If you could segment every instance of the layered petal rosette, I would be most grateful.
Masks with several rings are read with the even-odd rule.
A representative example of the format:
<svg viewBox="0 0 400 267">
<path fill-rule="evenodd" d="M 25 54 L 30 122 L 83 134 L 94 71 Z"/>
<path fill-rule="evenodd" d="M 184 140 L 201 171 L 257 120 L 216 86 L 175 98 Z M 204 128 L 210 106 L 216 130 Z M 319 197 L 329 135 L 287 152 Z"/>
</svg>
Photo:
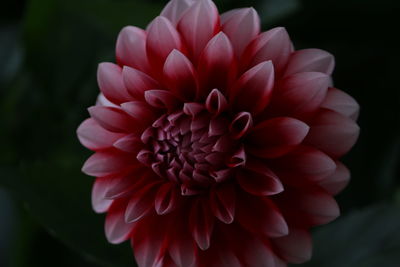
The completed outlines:
<svg viewBox="0 0 400 267">
<path fill-rule="evenodd" d="M 359 129 L 356 123 L 359 107 L 353 98 L 332 86 L 331 76 L 334 66 L 333 55 L 318 49 L 295 50 L 285 28 L 276 28 L 260 33 L 260 20 L 255 10 L 251 8 L 233 10 L 220 15 L 212 0 L 172 0 L 145 30 L 132 26 L 124 27 L 119 35 L 116 46 L 117 63 L 100 63 L 98 70 L 98 82 L 101 92 L 95 106 L 89 108 L 90 117 L 79 126 L 77 132 L 82 145 L 96 152 L 83 165 L 83 172 L 96 178 L 93 188 L 92 199 L 94 211 L 106 214 L 105 230 L 108 241 L 114 244 L 130 240 L 139 267 L 211 267 L 282 267 L 289 263 L 300 263 L 310 259 L 312 247 L 309 231 L 310 227 L 330 222 L 340 214 L 333 196 L 345 187 L 349 179 L 349 171 L 338 159 L 352 147 L 358 136 Z"/>
</svg>

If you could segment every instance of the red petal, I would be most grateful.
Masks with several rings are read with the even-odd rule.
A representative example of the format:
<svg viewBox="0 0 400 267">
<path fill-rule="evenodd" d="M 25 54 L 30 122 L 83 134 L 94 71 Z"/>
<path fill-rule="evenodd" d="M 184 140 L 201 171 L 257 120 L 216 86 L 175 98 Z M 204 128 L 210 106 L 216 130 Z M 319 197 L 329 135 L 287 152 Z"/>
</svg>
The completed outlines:
<svg viewBox="0 0 400 267">
<path fill-rule="evenodd" d="M 138 190 L 138 189 L 142 188 L 145 183 L 148 183 L 149 176 L 144 173 L 145 169 L 139 164 L 126 171 L 113 175 L 101 178 L 108 181 L 107 185 L 107 189 L 105 190 L 104 197 L 108 199 L 115 199 L 125 197 L 133 192 Z"/>
<path fill-rule="evenodd" d="M 134 125 L 132 125 L 132 118 L 129 116 L 119 108 L 100 106 L 91 106 L 88 110 L 92 118 L 101 126 L 107 130 L 112 132 L 123 133 L 128 133 L 134 131 Z"/>
<path fill-rule="evenodd" d="M 143 188 L 139 191 L 134 194 L 130 200 L 127 206 L 125 214 L 125 222 L 129 223 L 138 221 L 145 216 L 150 212 L 154 205 L 155 194 L 156 194 L 158 188 L 157 183 L 151 183 Z"/>
<path fill-rule="evenodd" d="M 193 267 L 195 263 L 196 257 L 197 248 L 194 243 L 193 239 L 190 235 L 186 220 L 184 224 L 182 218 L 186 218 L 187 214 L 181 213 L 177 214 L 174 221 L 171 223 L 171 227 L 169 235 L 171 236 L 169 247 L 168 246 L 170 256 L 173 260 L 178 266 Z"/>
<path fill-rule="evenodd" d="M 240 186 L 246 191 L 251 194 L 261 196 L 265 196 L 278 194 L 284 190 L 283 186 L 278 177 L 271 171 L 266 166 L 262 172 L 257 172 L 245 170 L 238 172 L 237 176 L 237 180 Z"/>
<path fill-rule="evenodd" d="M 139 123 L 145 124 L 149 124 L 154 121 L 157 117 L 157 116 L 151 107 L 144 102 L 138 101 L 132 101 L 121 104 L 121 108 L 127 113 L 131 116 Z"/>
<path fill-rule="evenodd" d="M 221 15 L 222 25 L 222 29 L 224 33 L 228 36 L 231 41 L 236 54 L 239 59 L 247 45 L 260 33 L 260 19 L 257 12 L 254 8 L 243 8 L 234 10 L 234 14 L 232 13 L 225 13 Z"/>
<path fill-rule="evenodd" d="M 334 195 L 337 194 L 344 189 L 347 185 L 350 179 L 350 172 L 346 166 L 337 160 L 336 163 L 337 167 L 334 173 L 329 177 L 320 182 L 319 185 L 325 189 L 329 192 Z"/>
<path fill-rule="evenodd" d="M 314 119 L 311 124 L 310 130 L 305 142 L 325 152 L 326 153 L 335 157 L 339 157 L 347 153 L 355 143 L 359 135 L 359 128 L 355 122 L 349 118 L 330 110 L 321 110 Z"/>
<path fill-rule="evenodd" d="M 165 6 L 160 15 L 165 17 L 169 19 L 174 26 L 176 26 L 184 13 L 195 1 L 196 0 L 170 0 L 166 6 Z"/>
<path fill-rule="evenodd" d="M 93 176 L 102 177 L 100 176 L 105 176 L 122 171 L 128 167 L 133 163 L 133 159 L 128 154 L 117 153 L 113 151 L 103 151 L 101 152 L 97 152 L 87 159 L 82 168 L 82 172 L 88 175 Z"/>
<path fill-rule="evenodd" d="M 291 54 L 293 50 L 293 47 L 288 34 L 286 30 L 282 27 L 278 27 L 270 30 L 261 34 L 249 44 L 242 56 L 242 64 L 241 64 L 244 69 L 250 68 L 262 62 L 271 60 L 277 73 L 281 73 L 286 65 Z"/>
<path fill-rule="evenodd" d="M 152 78 L 146 74 L 136 69 L 135 69 L 125 66 L 122 73 L 123 77 L 124 83 L 130 95 L 134 98 L 138 100 L 143 100 L 144 98 L 144 92 L 151 89 L 155 89 L 160 88 L 160 86 L 157 81 L 156 81 Z M 127 102 L 129 101 L 124 101 Z"/>
<path fill-rule="evenodd" d="M 196 200 L 194 205 L 192 205 L 191 210 L 189 217 L 189 225 L 193 238 L 196 242 L 200 249 L 204 250 L 208 249 L 210 245 L 210 241 L 214 226 L 214 218 L 211 213 L 208 206 L 204 203 L 202 199 Z"/>
<path fill-rule="evenodd" d="M 82 145 L 92 150 L 100 150 L 112 147 L 113 143 L 124 136 L 124 134 L 115 133 L 108 131 L 102 128 L 94 119 L 90 118 L 83 121 L 79 127 L 78 126 L 77 133 L 78 137 Z"/>
<path fill-rule="evenodd" d="M 179 195 L 179 191 L 173 183 L 166 183 L 160 187 L 156 195 L 155 200 L 155 209 L 157 213 L 157 214 L 162 215 L 167 214 L 174 210 L 177 206 L 178 203 L 177 203 Z"/>
<path fill-rule="evenodd" d="M 255 126 L 249 134 L 248 137 L 249 144 L 252 144 L 248 148 L 249 153 L 266 158 L 273 158 L 282 156 L 292 150 L 303 141 L 309 131 L 309 127 L 301 121 L 293 118 L 285 117 L 281 117 L 275 118 L 263 122 Z"/>
<path fill-rule="evenodd" d="M 326 96 L 330 81 L 330 76 L 322 73 L 314 72 L 307 72 L 303 73 L 298 73 L 290 76 L 280 81 L 279 86 L 276 91 L 276 96 L 274 96 L 274 100 L 271 106 L 272 111 L 273 114 L 277 114 L 296 117 L 297 118 L 303 118 L 309 113 L 313 112 L 318 109 L 318 108 L 324 100 Z"/>
<path fill-rule="evenodd" d="M 354 121 L 357 120 L 359 112 L 359 108 L 360 108 L 358 104 L 351 96 L 344 92 L 338 89 L 334 88 L 329 88 L 328 92 L 325 99 L 321 105 L 321 107 L 329 109 L 341 114 L 354 120 Z"/>
<path fill-rule="evenodd" d="M 319 72 L 324 73 L 328 75 L 331 75 L 334 68 L 335 63 L 333 55 L 323 50 L 317 49 L 305 49 L 299 50 L 294 52 L 291 56 L 288 64 L 285 71 L 285 76 L 287 76 L 298 73 L 303 72 Z"/>
<path fill-rule="evenodd" d="M 233 90 L 229 93 L 230 99 L 233 103 L 237 110 L 242 110 L 251 112 L 252 114 L 256 114 L 262 111 L 268 104 L 270 100 L 272 94 L 272 90 L 274 86 L 274 67 L 271 61 L 267 61 L 259 64 L 252 68 L 242 75 Z"/>
<path fill-rule="evenodd" d="M 198 66 L 200 67 L 198 71 L 203 91 L 201 97 L 206 97 L 209 91 L 217 87 L 223 93 L 233 77 L 235 71 L 235 67 L 234 54 L 232 46 L 229 40 L 226 35 L 222 32 L 221 32 L 212 38 L 208 43 L 200 57 Z"/>
<path fill-rule="evenodd" d="M 123 242 L 130 238 L 130 235 L 134 227 L 134 224 L 127 224 L 124 219 L 124 215 L 126 204 L 126 199 L 120 200 L 115 200 L 110 209 L 107 215 L 105 223 L 105 231 L 108 242 L 114 244 L 118 244 Z"/>
<path fill-rule="evenodd" d="M 122 77 L 122 69 L 117 65 L 110 63 L 105 62 L 98 65 L 97 78 L 99 86 L 101 91 L 107 99 L 114 103 L 119 104 L 123 102 L 129 101 L 130 97 L 124 85 Z"/>
<path fill-rule="evenodd" d="M 118 36 L 116 47 L 116 54 L 117 60 L 120 65 L 126 65 L 135 68 L 144 72 L 149 72 L 149 65 L 147 57 L 146 48 L 146 32 L 139 28 L 132 26 L 125 26 L 121 31 Z"/>
<path fill-rule="evenodd" d="M 219 16 L 217 8 L 214 3 L 210 0 L 202 0 L 200 1 L 196 1 L 183 15 L 178 25 L 178 29 L 182 35 L 188 47 L 190 53 L 195 60 L 196 61 L 198 57 L 203 50 L 206 45 L 213 36 L 218 32 L 220 28 L 219 21 Z"/>
<path fill-rule="evenodd" d="M 197 87 L 196 76 L 194 68 L 191 62 L 179 51 L 174 49 L 169 55 L 166 60 L 164 67 L 164 75 L 167 85 L 171 92 L 178 96 L 187 101 L 193 101 L 196 96 L 197 92 Z"/>
<path fill-rule="evenodd" d="M 127 135 L 117 140 L 113 145 L 116 148 L 123 151 L 130 153 L 136 153 L 140 151 L 143 147 L 143 144 L 140 138 L 139 138 L 134 134 L 129 134 L 131 135 Z"/>
<path fill-rule="evenodd" d="M 276 246 L 278 250 L 280 255 L 288 262 L 298 264 L 308 261 L 312 255 L 312 240 L 310 235 L 307 230 L 299 229 L 290 229 L 289 234 L 286 236 L 273 239 L 273 242 Z"/>
<path fill-rule="evenodd" d="M 175 28 L 167 18 L 160 16 L 154 19 L 151 23 L 148 28 L 148 34 L 146 46 L 147 52 L 148 57 L 153 67 L 155 67 L 156 71 L 162 71 L 164 64 L 165 60 L 170 53 L 174 49 L 181 50 L 183 46 L 181 39 L 179 34 Z"/>
<path fill-rule="evenodd" d="M 169 110 L 170 111 L 174 110 L 180 103 L 180 102 L 171 92 L 164 90 L 149 90 L 145 92 L 145 99 L 148 104 L 154 107 L 159 108 L 165 108 Z"/>
<path fill-rule="evenodd" d="M 234 221 L 236 205 L 236 193 L 235 189 L 232 184 L 224 184 L 217 187 L 211 191 L 210 198 L 210 206 L 213 213 L 218 219 L 226 224 L 230 224 Z"/>
</svg>

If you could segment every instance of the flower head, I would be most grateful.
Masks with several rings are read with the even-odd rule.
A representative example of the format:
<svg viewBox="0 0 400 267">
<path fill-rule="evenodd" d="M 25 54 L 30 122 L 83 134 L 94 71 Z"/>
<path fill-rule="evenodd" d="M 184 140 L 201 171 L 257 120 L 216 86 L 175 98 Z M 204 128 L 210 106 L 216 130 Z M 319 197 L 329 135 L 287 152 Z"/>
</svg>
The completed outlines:
<svg viewBox="0 0 400 267">
<path fill-rule="evenodd" d="M 120 32 L 116 47 L 117 64 L 101 63 L 98 70 L 98 81 L 101 92 L 96 105 L 88 109 L 91 116 L 78 127 L 78 136 L 82 144 L 95 152 L 84 164 L 83 172 L 96 178 L 93 188 L 92 201 L 95 212 L 107 212 L 105 227 L 107 239 L 114 244 L 130 239 L 136 259 L 140 267 L 149 266 L 222 266 L 279 267 L 308 260 L 311 255 L 310 227 L 329 222 L 339 216 L 339 209 L 332 196 L 344 188 L 349 178 L 349 170 L 337 160 L 350 149 L 357 139 L 359 130 L 355 122 L 360 107 L 348 94 L 332 87 L 331 76 L 334 65 L 333 55 L 315 48 L 295 51 L 285 28 L 277 28 L 261 33 L 259 17 L 253 8 L 232 10 L 220 16 L 212 0 L 171 0 L 157 18 L 144 30 L 131 26 L 126 27 Z"/>
</svg>

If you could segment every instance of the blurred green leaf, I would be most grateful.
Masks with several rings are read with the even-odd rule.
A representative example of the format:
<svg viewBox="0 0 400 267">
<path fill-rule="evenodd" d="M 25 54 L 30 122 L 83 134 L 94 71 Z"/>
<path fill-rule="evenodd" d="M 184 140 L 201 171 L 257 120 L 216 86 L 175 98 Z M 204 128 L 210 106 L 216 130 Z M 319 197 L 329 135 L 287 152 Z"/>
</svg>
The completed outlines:
<svg viewBox="0 0 400 267">
<path fill-rule="evenodd" d="M 314 235 L 314 254 L 312 260 L 301 266 L 308 267 L 374 267 L 378 266 L 393 267 L 399 266 L 400 258 L 400 206 L 396 205 L 379 205 L 356 211 L 340 219 L 329 225 L 320 228 Z"/>
</svg>

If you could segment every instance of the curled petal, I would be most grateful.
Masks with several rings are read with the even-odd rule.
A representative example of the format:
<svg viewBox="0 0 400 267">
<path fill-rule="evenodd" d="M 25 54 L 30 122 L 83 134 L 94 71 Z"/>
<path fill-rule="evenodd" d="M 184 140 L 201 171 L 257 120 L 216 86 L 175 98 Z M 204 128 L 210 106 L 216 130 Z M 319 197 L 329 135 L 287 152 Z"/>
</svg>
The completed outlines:
<svg viewBox="0 0 400 267">
<path fill-rule="evenodd" d="M 180 35 L 175 28 L 168 19 L 162 16 L 159 16 L 152 21 L 148 28 L 148 33 L 146 47 L 149 60 L 151 65 L 157 70 L 162 71 L 163 66 L 166 59 L 173 49 L 181 50 L 183 46 Z"/>
<path fill-rule="evenodd" d="M 298 73 L 290 76 L 280 81 L 278 90 L 276 90 L 276 94 L 271 108 L 272 114 L 282 114 L 295 117 L 300 119 L 304 117 L 308 114 L 316 111 L 325 99 L 330 82 L 330 76 L 317 72 L 305 72 L 303 73 Z"/>
<path fill-rule="evenodd" d="M 199 247 L 199 248 L 203 250 L 207 250 L 210 245 L 210 241 L 214 226 L 214 219 L 209 208 L 206 204 L 202 199 L 199 199 L 195 201 L 195 204 L 191 208 L 191 212 L 189 218 L 189 225 L 193 238 Z"/>
<path fill-rule="evenodd" d="M 339 157 L 347 153 L 354 144 L 358 138 L 359 132 L 359 127 L 353 120 L 340 114 L 330 110 L 324 110 L 322 109 L 312 121 L 309 133 L 306 137 L 305 142 L 335 157 Z"/>
<path fill-rule="evenodd" d="M 224 95 L 217 89 L 213 89 L 208 96 L 206 100 L 206 107 L 209 112 L 213 114 L 218 115 L 225 110 L 228 106 L 227 101 Z"/>
<path fill-rule="evenodd" d="M 196 0 L 170 0 L 166 6 L 165 6 L 160 15 L 165 17 L 169 19 L 174 26 L 176 26 L 184 13 L 195 1 Z"/>
<path fill-rule="evenodd" d="M 241 9 L 237 9 L 227 13 L 221 14 L 222 29 L 230 39 L 234 48 L 236 54 L 239 59 L 247 45 L 260 33 L 260 19 L 257 12 L 254 8 L 243 8 Z"/>
<path fill-rule="evenodd" d="M 164 67 L 164 76 L 169 89 L 176 95 L 187 101 L 193 100 L 196 96 L 197 92 L 197 86 L 196 75 L 195 70 L 191 62 L 178 50 L 174 49 L 169 55 L 166 60 Z"/>
<path fill-rule="evenodd" d="M 312 253 L 312 240 L 310 235 L 307 230 L 299 229 L 295 229 L 291 228 L 287 236 L 277 238 L 273 240 L 273 244 L 274 243 L 278 250 L 280 255 L 288 262 L 299 264 L 310 260 Z"/>
<path fill-rule="evenodd" d="M 220 91 L 224 92 L 235 72 L 235 62 L 233 48 L 227 36 L 222 32 L 221 32 L 212 38 L 208 43 L 200 57 L 198 67 L 199 79 L 201 83 L 201 87 L 204 89 L 201 97 L 206 97 L 209 91 L 217 87 Z"/>
<path fill-rule="evenodd" d="M 92 118 L 101 126 L 107 130 L 112 132 L 123 133 L 128 133 L 134 131 L 134 128 L 132 124 L 132 119 L 124 112 L 119 108 L 100 106 L 91 106 L 88 110 Z"/>
<path fill-rule="evenodd" d="M 235 107 L 239 110 L 249 111 L 253 114 L 256 114 L 264 110 L 264 109 L 268 104 L 271 98 L 272 92 L 274 85 L 274 67 L 271 61 L 267 61 L 259 64 L 254 67 L 243 74 L 239 80 L 236 85 L 230 93 L 230 99 Z"/>
<path fill-rule="evenodd" d="M 179 190 L 177 190 L 175 185 L 171 183 L 166 183 L 160 187 L 156 195 L 155 200 L 155 209 L 157 213 L 157 214 L 162 215 L 169 213 L 175 209 L 176 208 L 179 195 Z"/>
<path fill-rule="evenodd" d="M 124 153 L 120 153 L 113 151 L 100 151 L 102 152 L 97 152 L 87 159 L 82 168 L 82 172 L 86 174 L 91 176 L 95 176 L 99 177 L 108 175 L 119 172 L 127 168 L 130 164 L 134 164 L 132 158 Z"/>
<path fill-rule="evenodd" d="M 237 114 L 236 114 L 233 120 L 229 126 L 229 131 L 233 139 L 238 139 L 244 136 L 249 130 L 252 126 L 253 123 L 251 114 L 247 112 L 241 112 Z"/>
<path fill-rule="evenodd" d="M 294 52 L 291 56 L 285 71 L 285 76 L 287 76 L 298 73 L 303 72 L 319 72 L 324 73 L 328 75 L 331 75 L 333 71 L 335 63 L 333 55 L 323 50 L 317 49 L 305 49 L 299 50 Z"/>
<path fill-rule="evenodd" d="M 142 188 L 132 196 L 127 206 L 124 218 L 127 223 L 135 222 L 139 220 L 148 214 L 153 207 L 154 203 L 155 194 L 158 187 L 156 183 L 152 183 Z"/>
<path fill-rule="evenodd" d="M 93 209 L 95 212 L 100 213 L 106 212 L 112 204 L 113 200 L 107 199 L 106 200 L 105 194 L 107 190 L 108 186 L 108 179 L 101 178 L 97 178 L 94 183 L 92 190 L 91 200 Z"/>
<path fill-rule="evenodd" d="M 235 152 L 234 153 L 229 160 L 228 159 L 227 165 L 232 168 L 236 167 L 243 166 L 246 164 L 246 153 L 243 146 L 239 146 L 241 147 Z"/>
<path fill-rule="evenodd" d="M 125 66 L 122 71 L 124 83 L 130 95 L 137 100 L 143 100 L 144 98 L 144 92 L 151 89 L 155 89 L 160 88 L 160 86 L 157 81 L 156 81 L 152 78 L 146 74 L 136 69 Z M 127 102 L 129 101 L 124 101 Z"/>
<path fill-rule="evenodd" d="M 358 117 L 360 108 L 358 103 L 351 96 L 344 92 L 338 89 L 334 88 L 329 88 L 328 92 L 325 99 L 321 105 L 321 107 L 329 109 L 348 117 L 355 121 Z"/>
<path fill-rule="evenodd" d="M 336 169 L 334 173 L 329 177 L 318 184 L 330 193 L 334 195 L 338 194 L 341 191 L 346 187 L 350 179 L 350 172 L 346 166 L 342 163 L 338 161 L 336 161 L 337 168 Z"/>
<path fill-rule="evenodd" d="M 246 191 L 254 195 L 263 196 L 273 195 L 278 194 L 284 190 L 283 186 L 278 177 L 270 170 L 267 168 L 263 173 L 245 170 L 238 172 L 237 176 L 237 180 L 240 186 Z"/>
<path fill-rule="evenodd" d="M 120 65 L 124 65 L 132 67 L 144 72 L 149 72 L 149 65 L 147 57 L 146 48 L 146 32 L 139 28 L 132 26 L 125 26 L 121 31 L 118 36 L 116 47 L 116 56 L 117 60 Z"/>
<path fill-rule="evenodd" d="M 249 134 L 247 138 L 249 142 L 250 146 L 248 147 L 248 151 L 253 154 L 265 158 L 273 158 L 281 156 L 292 150 L 304 140 L 309 130 L 309 126 L 297 119 L 286 117 L 280 117 L 267 120 L 255 126 Z"/>
<path fill-rule="evenodd" d="M 188 49 L 193 58 L 196 60 L 206 45 L 213 36 L 218 32 L 220 28 L 219 21 L 219 16 L 217 8 L 214 3 L 210 0 L 199 0 L 188 9 L 183 15 L 178 25 L 178 29 L 182 35 L 188 47 Z"/>
<path fill-rule="evenodd" d="M 164 90 L 149 90 L 145 92 L 145 99 L 147 103 L 154 107 L 159 108 L 165 108 L 171 111 L 172 110 L 176 108 L 180 103 L 180 102 L 171 92 Z"/>
<path fill-rule="evenodd" d="M 281 73 L 286 65 L 290 56 L 293 51 L 293 47 L 291 41 L 287 32 L 284 28 L 280 27 L 269 30 L 261 34 L 249 44 L 242 56 L 241 63 L 242 67 L 246 68 L 250 68 L 262 62 L 271 60 L 274 66 L 276 73 Z"/>
<path fill-rule="evenodd" d="M 226 224 L 230 224 L 234 221 L 236 206 L 236 192 L 234 186 L 231 184 L 223 184 L 211 191 L 210 198 L 210 206 L 213 213 L 218 219 Z"/>
<path fill-rule="evenodd" d="M 82 145 L 92 150 L 100 150 L 112 147 L 113 143 L 124 136 L 124 134 L 116 133 L 108 131 L 102 127 L 93 119 L 87 119 L 78 127 L 77 132 L 78 137 Z"/>
<path fill-rule="evenodd" d="M 122 75 L 122 70 L 119 66 L 112 63 L 104 62 L 106 63 L 100 63 L 98 67 L 97 76 L 98 84 L 101 91 L 107 99 L 114 103 L 119 104 L 123 102 L 129 101 L 130 97 L 125 86 L 123 82 Z"/>
<path fill-rule="evenodd" d="M 114 244 L 118 244 L 123 242 L 130 238 L 131 232 L 133 231 L 134 225 L 132 224 L 127 224 L 124 219 L 124 214 L 126 206 L 126 202 L 125 198 L 120 200 L 115 200 L 109 210 L 107 214 L 105 225 L 105 231 L 107 239 L 110 243 Z"/>
</svg>

